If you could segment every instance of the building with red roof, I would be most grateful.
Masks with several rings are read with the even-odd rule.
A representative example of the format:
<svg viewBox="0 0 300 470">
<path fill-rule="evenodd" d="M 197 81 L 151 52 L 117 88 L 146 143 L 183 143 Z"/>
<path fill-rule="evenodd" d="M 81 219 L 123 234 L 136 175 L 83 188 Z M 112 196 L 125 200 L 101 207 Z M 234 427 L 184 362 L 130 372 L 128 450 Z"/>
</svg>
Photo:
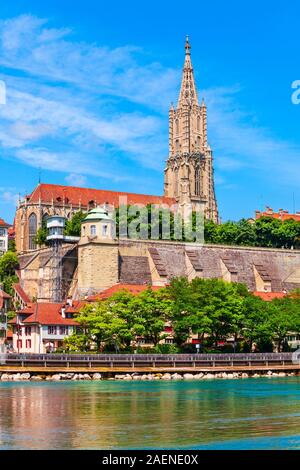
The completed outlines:
<svg viewBox="0 0 300 470">
<path fill-rule="evenodd" d="M 73 312 L 67 310 L 65 304 L 59 303 L 29 303 L 24 308 L 17 311 L 14 319 L 9 322 L 13 329 L 13 351 L 20 353 L 38 353 L 53 352 L 63 344 L 64 339 L 75 331 L 78 324 L 73 318 Z"/>
<path fill-rule="evenodd" d="M 265 301 L 271 301 L 275 299 L 279 299 L 284 298 L 287 294 L 287 292 L 260 292 L 257 291 L 253 292 L 253 295 L 260 298 Z"/>
<path fill-rule="evenodd" d="M 267 206 L 265 211 L 261 211 L 257 210 L 255 213 L 255 219 L 259 219 L 263 217 L 269 217 L 280 220 L 283 222 L 287 220 L 293 220 L 297 222 L 300 222 L 300 212 L 297 212 L 294 214 L 289 213 L 289 211 L 281 209 L 280 208 L 278 212 L 274 212 L 272 208 L 268 207 Z"/>
<path fill-rule="evenodd" d="M 176 204 L 176 200 L 170 197 L 140 194 L 134 193 L 68 186 L 41 183 L 32 192 L 19 202 L 14 223 L 16 247 L 17 251 L 21 253 L 36 249 L 35 236 L 38 229 L 42 226 L 43 220 L 51 215 L 58 215 L 70 218 L 75 213 L 80 210 L 86 212 L 98 206 L 106 206 L 112 210 L 122 205 L 146 205 L 151 204 L 170 207 Z"/>
<path fill-rule="evenodd" d="M 119 283 L 97 294 L 86 297 L 86 302 L 94 302 L 108 299 L 110 297 L 114 294 L 121 291 L 126 291 L 134 295 L 137 295 L 143 291 L 149 288 L 153 290 L 157 290 L 161 288 L 161 286 L 143 285 L 131 284 L 127 284 Z"/>
</svg>

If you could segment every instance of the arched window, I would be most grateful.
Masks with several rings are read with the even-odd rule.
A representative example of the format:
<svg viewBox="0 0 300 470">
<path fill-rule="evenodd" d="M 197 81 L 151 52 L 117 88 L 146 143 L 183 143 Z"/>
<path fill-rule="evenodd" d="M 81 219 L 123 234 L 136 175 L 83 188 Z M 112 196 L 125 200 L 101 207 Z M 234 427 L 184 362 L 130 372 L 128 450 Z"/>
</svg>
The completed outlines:
<svg viewBox="0 0 300 470">
<path fill-rule="evenodd" d="M 197 130 L 200 131 L 200 117 L 201 116 L 197 115 Z"/>
<path fill-rule="evenodd" d="M 179 183 L 178 179 L 179 181 L 178 174 L 179 176 L 178 168 L 176 168 L 175 171 L 175 182 L 174 187 L 175 197 L 178 197 L 179 189 Z"/>
<path fill-rule="evenodd" d="M 175 143 L 175 146 L 176 152 L 179 152 L 179 148 L 180 148 L 179 144 L 179 140 L 177 139 Z"/>
<path fill-rule="evenodd" d="M 201 169 L 197 168 L 195 170 L 195 195 L 200 196 L 200 170 Z"/>
<path fill-rule="evenodd" d="M 197 148 L 200 149 L 201 143 L 201 139 L 199 135 L 197 138 Z"/>
<path fill-rule="evenodd" d="M 35 239 L 37 232 L 37 216 L 33 213 L 32 213 L 29 218 L 29 249 L 32 250 L 36 249 L 36 243 Z"/>
<path fill-rule="evenodd" d="M 175 130 L 177 136 L 179 133 L 179 121 L 177 118 L 175 121 Z"/>
</svg>

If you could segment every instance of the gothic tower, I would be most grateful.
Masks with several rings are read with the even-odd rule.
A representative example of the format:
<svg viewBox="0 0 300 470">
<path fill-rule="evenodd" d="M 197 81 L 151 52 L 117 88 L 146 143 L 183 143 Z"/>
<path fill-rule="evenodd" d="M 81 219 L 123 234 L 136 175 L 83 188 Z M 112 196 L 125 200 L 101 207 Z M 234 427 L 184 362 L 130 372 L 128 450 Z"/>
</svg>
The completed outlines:
<svg viewBox="0 0 300 470">
<path fill-rule="evenodd" d="M 218 210 L 215 196 L 212 151 L 207 141 L 206 106 L 204 101 L 199 105 L 190 54 L 191 47 L 187 36 L 185 46 L 185 58 L 180 92 L 176 110 L 172 104 L 169 113 L 169 154 L 165 171 L 164 195 L 175 198 L 179 205 L 191 204 L 194 210 L 202 206 L 206 218 L 218 222 Z"/>
</svg>

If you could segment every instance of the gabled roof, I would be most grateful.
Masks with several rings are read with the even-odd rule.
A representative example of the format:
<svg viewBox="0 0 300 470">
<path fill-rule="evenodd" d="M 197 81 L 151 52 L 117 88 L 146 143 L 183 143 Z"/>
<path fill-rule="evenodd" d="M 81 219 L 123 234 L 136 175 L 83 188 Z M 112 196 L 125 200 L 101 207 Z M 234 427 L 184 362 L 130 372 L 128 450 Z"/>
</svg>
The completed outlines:
<svg viewBox="0 0 300 470">
<path fill-rule="evenodd" d="M 29 196 L 27 196 L 27 201 L 33 203 L 37 203 L 40 201 L 46 203 L 63 204 L 78 206 L 81 205 L 86 208 L 92 200 L 96 205 L 107 204 L 114 205 L 115 207 L 119 207 L 119 197 L 123 196 L 127 196 L 127 203 L 130 205 L 137 204 L 141 204 L 145 205 L 150 204 L 166 204 L 170 206 L 176 202 L 175 199 L 162 196 L 149 195 L 123 192 L 88 188 L 84 188 L 72 186 L 68 186 L 49 184 L 39 184 Z"/>
<path fill-rule="evenodd" d="M 10 224 L 6 223 L 1 217 L 0 219 L 0 227 L 2 227 L 9 228 L 10 226 Z"/>
<path fill-rule="evenodd" d="M 15 283 L 14 285 L 13 283 L 13 288 L 15 291 L 19 296 L 22 300 L 23 302 L 27 304 L 30 303 L 30 299 L 29 297 L 22 288 L 20 283 Z"/>
<path fill-rule="evenodd" d="M 72 319 L 63 318 L 61 314 L 61 310 L 64 304 L 60 303 L 35 303 L 27 306 L 23 309 L 17 312 L 24 315 L 28 315 L 28 317 L 23 320 L 22 323 L 27 324 L 55 325 L 79 325 L 76 321 Z M 15 318 L 8 323 L 14 324 L 17 323 Z"/>
<path fill-rule="evenodd" d="M 0 288 L 0 309 L 2 309 L 4 305 L 4 300 L 6 299 L 10 299 L 11 297 L 11 296 L 2 290 Z"/>
<path fill-rule="evenodd" d="M 2 290 L 0 288 L 0 297 L 7 299 L 10 299 L 11 297 L 11 296 Z"/>
</svg>

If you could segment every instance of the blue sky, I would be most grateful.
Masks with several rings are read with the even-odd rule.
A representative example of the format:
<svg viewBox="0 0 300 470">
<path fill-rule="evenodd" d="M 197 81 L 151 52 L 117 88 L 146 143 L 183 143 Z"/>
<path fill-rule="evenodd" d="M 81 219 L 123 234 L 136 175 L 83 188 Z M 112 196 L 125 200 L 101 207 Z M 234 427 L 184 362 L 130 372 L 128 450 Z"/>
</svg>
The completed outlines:
<svg viewBox="0 0 300 470">
<path fill-rule="evenodd" d="M 252 216 L 255 210 L 266 206 L 293 210 L 293 192 L 296 210 L 300 210 L 299 173 L 300 167 L 300 107 L 291 103 L 292 81 L 300 79 L 299 60 L 299 29 L 300 5 L 289 6 L 286 2 L 194 1 L 109 1 L 86 0 L 82 2 L 65 0 L 31 1 L 13 0 L 0 2 L 0 79 L 6 83 L 6 105 L 0 105 L 0 216 L 12 222 L 17 194 L 30 193 L 39 180 L 39 167 L 42 182 L 77 185 L 154 194 L 162 194 L 164 164 L 168 151 L 168 109 L 171 101 L 177 101 L 184 55 L 185 34 L 189 34 L 192 47 L 192 56 L 199 96 L 206 99 L 208 110 L 208 137 L 214 153 L 216 190 L 222 220 Z"/>
</svg>

